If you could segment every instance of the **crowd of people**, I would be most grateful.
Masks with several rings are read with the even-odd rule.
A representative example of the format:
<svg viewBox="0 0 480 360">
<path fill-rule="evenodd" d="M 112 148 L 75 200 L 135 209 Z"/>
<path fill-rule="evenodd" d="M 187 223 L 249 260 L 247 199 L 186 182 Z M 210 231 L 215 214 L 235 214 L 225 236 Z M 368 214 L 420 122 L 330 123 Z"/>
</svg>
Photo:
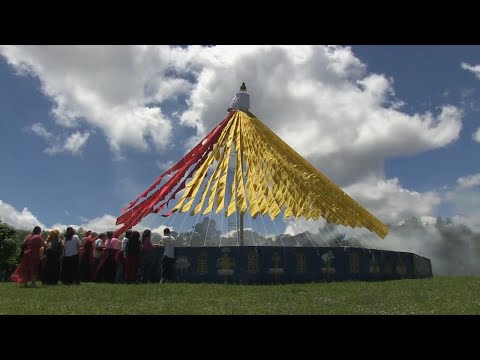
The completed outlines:
<svg viewBox="0 0 480 360">
<path fill-rule="evenodd" d="M 60 282 L 67 285 L 85 282 L 125 283 L 129 284 L 154 282 L 156 269 L 154 265 L 155 257 L 154 247 L 163 246 L 164 253 L 161 262 L 161 276 L 160 283 L 171 282 L 175 279 L 174 264 L 175 239 L 170 233 L 170 229 L 164 228 L 164 235 L 159 244 L 153 244 L 151 238 L 151 230 L 147 229 L 141 234 L 137 231 L 127 230 L 122 240 L 115 238 L 112 231 L 97 234 L 91 231 L 86 232 L 84 237 L 81 241 L 73 227 L 67 227 L 63 241 L 60 237 L 60 232 L 57 228 L 49 232 L 47 239 L 42 238 L 42 229 L 37 225 L 29 236 L 25 238 L 20 255 L 19 264 L 10 279 L 27 287 L 30 281 L 31 287 L 35 287 L 38 280 L 47 285 L 55 285 Z"/>
</svg>

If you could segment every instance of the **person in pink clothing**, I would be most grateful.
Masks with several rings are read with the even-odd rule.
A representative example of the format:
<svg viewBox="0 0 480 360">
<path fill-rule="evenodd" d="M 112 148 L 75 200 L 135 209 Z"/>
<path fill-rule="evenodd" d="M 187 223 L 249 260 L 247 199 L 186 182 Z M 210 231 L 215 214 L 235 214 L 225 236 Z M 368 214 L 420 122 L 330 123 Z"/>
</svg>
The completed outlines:
<svg viewBox="0 0 480 360">
<path fill-rule="evenodd" d="M 81 242 L 80 261 L 80 278 L 82 282 L 87 282 L 93 280 L 93 275 L 91 271 L 92 266 L 91 265 L 93 257 L 94 247 L 94 238 L 90 230 L 85 233 L 85 236 Z"/>
<path fill-rule="evenodd" d="M 24 249 L 21 262 L 14 273 L 9 279 L 19 283 L 23 283 L 26 288 L 28 285 L 28 281 L 32 281 L 32 287 L 36 287 L 36 283 L 41 257 L 41 248 L 47 247 L 45 242 L 41 235 L 41 228 L 36 225 L 32 232 L 24 241 Z"/>
<path fill-rule="evenodd" d="M 126 258 L 125 263 L 125 282 L 129 284 L 137 282 L 137 274 L 139 266 L 140 255 L 142 250 L 142 246 L 140 238 L 140 234 L 137 230 L 130 233 L 126 242 L 125 249 L 125 254 Z"/>
<path fill-rule="evenodd" d="M 153 280 L 152 274 L 153 270 L 154 257 L 154 253 L 153 249 L 154 247 L 151 240 L 151 229 L 145 229 L 141 237 L 141 241 L 143 250 L 141 257 L 141 280 L 143 283 L 152 282 Z"/>
<path fill-rule="evenodd" d="M 97 269 L 97 281 L 103 282 L 114 283 L 116 275 L 117 270 L 116 255 L 119 250 L 120 252 L 121 245 L 121 241 L 113 237 L 113 231 L 107 231 L 107 238 L 104 244 L 104 249 L 101 256 L 100 262 Z"/>
</svg>

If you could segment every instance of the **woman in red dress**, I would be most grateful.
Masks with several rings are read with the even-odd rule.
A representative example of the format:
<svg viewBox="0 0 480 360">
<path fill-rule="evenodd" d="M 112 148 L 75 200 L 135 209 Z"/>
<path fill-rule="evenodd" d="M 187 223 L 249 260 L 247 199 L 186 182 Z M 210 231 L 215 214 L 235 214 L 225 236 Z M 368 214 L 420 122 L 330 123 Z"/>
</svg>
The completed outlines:
<svg viewBox="0 0 480 360">
<path fill-rule="evenodd" d="M 91 263 L 93 258 L 94 246 L 94 238 L 90 230 L 85 233 L 85 237 L 83 238 L 82 243 L 80 255 L 80 278 L 82 282 L 88 282 L 93 280 L 93 275 L 91 272 L 91 267 L 92 269 Z"/>
<path fill-rule="evenodd" d="M 41 235 L 41 228 L 37 225 L 30 234 L 24 241 L 24 249 L 21 262 L 10 278 L 9 279 L 18 283 L 23 283 L 26 288 L 28 285 L 28 281 L 32 281 L 32 287 L 36 287 L 36 283 L 41 257 L 41 248 L 47 246 Z"/>
<path fill-rule="evenodd" d="M 140 255 L 142 250 L 142 245 L 140 239 L 140 233 L 137 231 L 133 231 L 126 242 L 126 246 L 125 273 L 125 280 L 127 284 L 136 283 L 139 264 Z"/>
</svg>

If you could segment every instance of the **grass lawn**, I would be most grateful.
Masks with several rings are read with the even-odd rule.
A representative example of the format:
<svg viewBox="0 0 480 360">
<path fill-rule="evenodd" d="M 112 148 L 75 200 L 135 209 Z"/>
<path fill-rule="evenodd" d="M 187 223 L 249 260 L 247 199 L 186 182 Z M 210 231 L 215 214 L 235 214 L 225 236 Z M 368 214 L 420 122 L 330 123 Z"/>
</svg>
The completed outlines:
<svg viewBox="0 0 480 360">
<path fill-rule="evenodd" d="M 276 285 L 180 284 L 119 285 L 107 284 L 83 283 L 79 286 L 39 286 L 39 288 L 23 288 L 14 283 L 0 283 L 0 314 L 259 314 L 441 314 L 480 314 L 480 277 L 435 277 L 430 279 L 406 280 L 379 282 L 349 282 Z"/>
</svg>

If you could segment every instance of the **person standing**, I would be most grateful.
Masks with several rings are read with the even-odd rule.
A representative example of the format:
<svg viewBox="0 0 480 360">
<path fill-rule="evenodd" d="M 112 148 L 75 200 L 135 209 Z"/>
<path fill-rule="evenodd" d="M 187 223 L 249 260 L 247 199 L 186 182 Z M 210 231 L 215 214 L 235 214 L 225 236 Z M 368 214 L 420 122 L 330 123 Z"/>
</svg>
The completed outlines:
<svg viewBox="0 0 480 360">
<path fill-rule="evenodd" d="M 121 242 L 121 246 L 120 251 L 118 251 L 116 256 L 117 268 L 116 278 L 115 282 L 118 283 L 123 283 L 126 277 L 126 245 L 132 234 L 132 230 L 130 229 L 125 232 L 125 234 L 123 239 Z"/>
<path fill-rule="evenodd" d="M 161 283 L 165 283 L 174 281 L 174 257 L 175 243 L 176 239 L 170 234 L 170 229 L 165 227 L 164 232 L 164 238 L 163 236 L 162 241 L 164 248 L 164 254 L 162 258 L 161 267 Z"/>
<path fill-rule="evenodd" d="M 49 234 L 47 241 L 47 246 L 44 252 L 42 275 L 41 279 L 43 284 L 53 285 L 57 285 L 60 277 L 60 258 L 63 252 L 63 246 L 62 242 L 59 238 L 59 230 L 54 228 Z"/>
<path fill-rule="evenodd" d="M 106 234 L 104 233 L 100 233 L 94 243 L 94 250 L 92 262 L 92 271 L 93 281 L 97 281 L 95 282 L 102 280 L 97 275 L 101 257 L 104 249 L 104 245 L 103 245 L 106 240 Z"/>
<path fill-rule="evenodd" d="M 117 270 L 116 254 L 121 249 L 121 243 L 118 239 L 113 237 L 114 234 L 113 231 L 107 231 L 107 238 L 104 244 L 104 249 L 101 256 L 100 262 L 97 268 L 97 280 L 110 283 L 115 283 L 115 281 Z"/>
<path fill-rule="evenodd" d="M 143 249 L 141 259 L 141 275 L 143 283 L 152 282 L 152 274 L 154 259 L 154 247 L 151 240 L 151 230 L 146 228 L 142 234 L 141 240 Z"/>
<path fill-rule="evenodd" d="M 28 281 L 31 281 L 31 286 L 35 288 L 41 259 L 41 248 L 47 246 L 41 235 L 41 229 L 39 226 L 35 226 L 31 234 L 26 237 L 23 246 L 23 254 L 21 262 L 10 278 L 9 279 L 18 283 L 23 283 L 26 288 L 28 285 Z"/>
<path fill-rule="evenodd" d="M 129 235 L 125 248 L 125 282 L 129 284 L 136 283 L 139 264 L 140 254 L 142 249 L 142 245 L 140 239 L 140 233 L 137 231 L 132 231 Z"/>
<path fill-rule="evenodd" d="M 68 227 L 66 231 L 62 263 L 62 267 L 61 282 L 68 285 L 73 283 L 80 284 L 79 263 L 79 259 L 80 241 L 79 237 L 75 233 L 74 227 Z"/>
<path fill-rule="evenodd" d="M 82 282 L 86 282 L 91 281 L 93 277 L 91 271 L 91 263 L 93 258 L 94 246 L 94 238 L 90 230 L 85 233 L 85 237 L 83 238 L 82 243 L 80 257 L 80 277 Z"/>
</svg>

